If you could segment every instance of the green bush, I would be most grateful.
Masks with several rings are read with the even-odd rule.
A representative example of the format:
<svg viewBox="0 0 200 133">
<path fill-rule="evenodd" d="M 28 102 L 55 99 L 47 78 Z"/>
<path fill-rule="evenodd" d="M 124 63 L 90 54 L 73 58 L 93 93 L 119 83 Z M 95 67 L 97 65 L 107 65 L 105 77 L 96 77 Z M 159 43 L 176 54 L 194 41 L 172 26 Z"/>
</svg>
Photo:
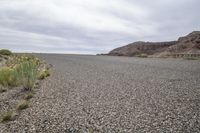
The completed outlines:
<svg viewBox="0 0 200 133">
<path fill-rule="evenodd" d="M 25 90 L 31 90 L 37 78 L 38 72 L 37 68 L 38 68 L 37 64 L 35 62 L 31 61 L 25 61 L 21 63 L 12 68 L 7 67 L 3 68 L 0 69 L 0 84 L 7 87 L 12 86 L 10 87 L 22 85 L 23 86 Z"/>
<path fill-rule="evenodd" d="M 12 55 L 12 52 L 10 50 L 6 49 L 1 49 L 0 52 L 1 55 L 7 55 L 8 56 Z"/>
<path fill-rule="evenodd" d="M 16 67 L 16 74 L 15 72 L 16 77 L 19 77 L 17 78 L 21 80 L 19 81 L 22 86 L 23 84 L 24 89 L 27 90 L 31 90 L 35 83 L 37 78 L 38 73 L 38 69 L 37 71 L 38 67 L 37 64 L 33 61 L 29 60 L 31 61 L 25 61 L 20 64 Z"/>
<path fill-rule="evenodd" d="M 6 67 L 5 68 L 1 68 L 0 71 L 0 84 L 5 87 L 12 86 L 16 86 L 17 84 L 17 80 L 15 76 L 14 75 L 14 69 L 13 69 Z"/>
</svg>

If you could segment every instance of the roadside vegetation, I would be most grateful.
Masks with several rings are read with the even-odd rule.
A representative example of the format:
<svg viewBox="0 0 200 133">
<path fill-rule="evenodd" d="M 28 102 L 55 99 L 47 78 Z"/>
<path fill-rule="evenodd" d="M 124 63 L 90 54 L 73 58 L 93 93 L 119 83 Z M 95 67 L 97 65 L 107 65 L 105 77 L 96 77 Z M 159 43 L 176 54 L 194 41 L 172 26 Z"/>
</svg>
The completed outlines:
<svg viewBox="0 0 200 133">
<path fill-rule="evenodd" d="M 49 76 L 50 76 L 50 73 L 48 68 L 46 68 L 40 72 L 38 77 L 40 80 L 44 79 Z"/>
<path fill-rule="evenodd" d="M 33 98 L 34 93 L 33 92 L 29 92 L 23 96 L 23 99 L 26 100 L 31 100 L 29 99 Z"/>
<path fill-rule="evenodd" d="M 9 56 L 13 54 L 12 53 L 10 50 L 6 49 L 1 49 L 0 51 L 0 55 L 5 55 Z"/>
<path fill-rule="evenodd" d="M 143 54 L 136 55 L 136 57 L 144 58 L 148 58 L 148 55 L 143 53 Z"/>
<path fill-rule="evenodd" d="M 18 88 L 22 90 L 20 96 L 21 94 L 21 99 L 19 99 L 19 102 L 17 102 L 15 107 L 2 114 L 0 114 L 2 116 L 1 119 L 2 122 L 13 120 L 13 113 L 16 112 L 20 113 L 19 112 L 29 107 L 29 101 L 33 96 L 34 98 L 34 88 L 37 88 L 39 83 L 38 79 L 39 80 L 45 79 L 46 77 L 50 76 L 50 71 L 48 65 L 43 62 L 37 58 L 31 55 L 19 55 L 14 54 L 10 51 L 5 49 L 1 50 L 0 51 L 0 56 L 7 60 L 5 62 L 2 66 L 1 59 L 0 62 L 0 94 L 3 93 L 9 93 L 9 90 Z"/>
<path fill-rule="evenodd" d="M 37 63 L 34 59 L 30 59 L 30 58 L 24 56 L 20 56 L 20 57 L 12 60 L 14 60 L 13 63 L 8 63 L 6 67 L 0 68 L 0 83 L 2 86 L 10 88 L 20 86 L 24 86 L 22 87 L 26 90 L 31 90 L 37 78 L 38 72 L 39 63 Z"/>
<path fill-rule="evenodd" d="M 17 81 L 13 81 L 17 78 L 14 76 L 14 72 L 13 69 L 12 69 L 8 67 L 3 67 L 5 68 L 1 68 L 0 71 L 0 84 L 5 87 L 14 86 L 14 85 L 16 82 Z"/>
<path fill-rule="evenodd" d="M 200 60 L 200 57 L 184 57 L 185 60 Z"/>
<path fill-rule="evenodd" d="M 2 116 L 2 122 L 10 121 L 13 120 L 14 114 L 12 111 L 11 111 L 4 113 Z"/>
<path fill-rule="evenodd" d="M 22 100 L 18 103 L 17 108 L 17 110 L 21 110 L 25 109 L 29 107 L 29 102 L 26 100 Z"/>
</svg>

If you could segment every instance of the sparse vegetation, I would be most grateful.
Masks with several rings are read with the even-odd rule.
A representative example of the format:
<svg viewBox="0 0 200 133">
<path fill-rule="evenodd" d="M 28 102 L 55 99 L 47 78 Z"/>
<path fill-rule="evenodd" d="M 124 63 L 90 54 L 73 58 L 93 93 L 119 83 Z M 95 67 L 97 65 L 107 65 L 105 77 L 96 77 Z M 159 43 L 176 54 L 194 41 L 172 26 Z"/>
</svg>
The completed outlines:
<svg viewBox="0 0 200 133">
<path fill-rule="evenodd" d="M 39 73 L 39 79 L 41 79 L 41 80 L 51 75 L 50 74 L 50 73 L 48 69 L 44 70 Z"/>
<path fill-rule="evenodd" d="M 7 63 L 7 67 L 1 68 L 0 71 L 0 83 L 2 86 L 13 87 L 22 85 L 23 86 L 25 90 L 31 90 L 34 84 L 37 79 L 38 71 L 38 69 L 40 62 L 38 58 L 35 58 L 31 56 L 18 56 L 16 57 L 15 57 Z"/>
<path fill-rule="evenodd" d="M 33 89 L 35 89 L 39 88 L 39 83 L 40 82 L 36 81 L 33 87 Z"/>
<path fill-rule="evenodd" d="M 22 84 L 25 90 L 31 90 L 37 78 L 38 68 L 37 64 L 35 62 L 31 61 L 25 61 L 23 62 L 16 67 L 16 71 L 15 75 L 20 79 L 20 84 Z"/>
<path fill-rule="evenodd" d="M 9 68 L 7 67 L 3 67 L 5 68 L 1 68 L 0 71 L 0 84 L 5 87 L 11 86 L 15 86 L 16 84 L 16 80 L 17 76 L 16 78 L 14 74 L 14 69 Z"/>
<path fill-rule="evenodd" d="M 6 49 L 1 49 L 0 51 L 0 55 L 5 55 L 9 56 L 13 54 L 12 53 L 10 50 Z"/>
<path fill-rule="evenodd" d="M 2 122 L 11 121 L 13 119 L 13 115 L 14 116 L 12 111 L 11 111 L 4 113 L 2 116 Z"/>
<path fill-rule="evenodd" d="M 137 55 L 137 57 L 146 58 L 149 56 L 146 54 L 139 54 L 141 55 Z"/>
<path fill-rule="evenodd" d="M 34 93 L 34 88 L 38 87 L 39 86 L 39 82 L 38 77 L 39 76 L 44 78 L 50 76 L 49 68 L 46 63 L 42 61 L 42 62 L 37 58 L 31 55 L 20 55 L 12 54 L 11 50 L 9 54 L 9 49 L 6 53 L 5 51 L 7 50 L 1 50 L 0 54 L 1 58 L 0 59 L 5 59 L 2 61 L 5 61 L 1 64 L 0 71 L 0 93 L 7 91 L 5 96 L 9 95 L 9 88 L 18 89 L 13 87 L 22 87 L 26 91 L 21 91 L 19 95 L 17 94 L 17 98 L 14 100 L 21 100 L 19 102 L 14 108 L 15 111 L 19 111 L 25 109 L 29 107 L 29 100 L 33 97 Z M 12 120 L 14 116 L 13 112 L 8 112 L 2 115 L 2 122 Z M 10 103 L 8 100 L 8 105 L 4 105 L 10 107 Z M 9 55 L 13 55 L 11 56 L 7 56 Z M 19 99 L 18 96 L 21 98 Z"/>
<path fill-rule="evenodd" d="M 24 100 L 28 100 L 32 98 L 33 96 L 33 92 L 28 92 L 30 93 L 25 94 L 23 98 Z"/>
<path fill-rule="evenodd" d="M 200 60 L 200 57 L 184 57 L 185 60 Z"/>
<path fill-rule="evenodd" d="M 17 110 L 21 110 L 25 109 L 29 107 L 29 102 L 27 100 L 23 100 L 19 102 L 17 106 Z"/>
<path fill-rule="evenodd" d="M 6 65 L 11 68 L 17 67 L 15 66 L 18 65 L 24 62 L 28 62 L 27 61 L 29 62 L 30 61 L 34 63 L 39 66 L 40 64 L 40 60 L 39 59 L 34 57 L 35 56 L 29 55 L 17 55 L 13 57 L 13 58 L 6 62 Z"/>
</svg>

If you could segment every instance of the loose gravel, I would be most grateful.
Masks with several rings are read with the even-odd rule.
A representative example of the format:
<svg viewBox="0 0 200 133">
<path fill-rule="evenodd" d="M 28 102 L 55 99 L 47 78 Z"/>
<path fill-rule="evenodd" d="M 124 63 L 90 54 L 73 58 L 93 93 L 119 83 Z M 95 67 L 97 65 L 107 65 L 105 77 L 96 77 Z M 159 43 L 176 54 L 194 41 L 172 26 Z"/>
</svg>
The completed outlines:
<svg viewBox="0 0 200 133">
<path fill-rule="evenodd" d="M 41 86 L 31 100 L 31 107 L 22 111 L 18 118 L 14 121 L 0 124 L 0 132 L 5 133 L 90 133 L 100 132 L 105 133 L 141 133 L 145 132 L 160 133 L 190 133 L 188 132 L 196 133 L 200 132 L 200 61 L 196 61 L 176 59 L 133 58 L 127 57 L 95 56 L 67 55 L 39 54 L 37 56 L 44 59 L 54 67 L 50 77 L 41 82 Z"/>
</svg>

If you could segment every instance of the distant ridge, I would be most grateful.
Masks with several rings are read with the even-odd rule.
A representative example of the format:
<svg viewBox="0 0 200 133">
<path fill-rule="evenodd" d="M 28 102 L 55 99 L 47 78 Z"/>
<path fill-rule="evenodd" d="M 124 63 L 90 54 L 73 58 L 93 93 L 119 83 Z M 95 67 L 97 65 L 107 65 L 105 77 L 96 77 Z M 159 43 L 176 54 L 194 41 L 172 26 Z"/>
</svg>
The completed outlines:
<svg viewBox="0 0 200 133">
<path fill-rule="evenodd" d="M 143 54 L 154 56 L 163 56 L 175 54 L 200 54 L 200 31 L 193 31 L 193 32 L 187 35 L 188 36 L 180 37 L 177 41 L 163 42 L 146 42 L 140 41 L 132 43 L 122 47 L 117 48 L 109 52 L 108 55 L 119 56 L 137 56 Z"/>
</svg>

